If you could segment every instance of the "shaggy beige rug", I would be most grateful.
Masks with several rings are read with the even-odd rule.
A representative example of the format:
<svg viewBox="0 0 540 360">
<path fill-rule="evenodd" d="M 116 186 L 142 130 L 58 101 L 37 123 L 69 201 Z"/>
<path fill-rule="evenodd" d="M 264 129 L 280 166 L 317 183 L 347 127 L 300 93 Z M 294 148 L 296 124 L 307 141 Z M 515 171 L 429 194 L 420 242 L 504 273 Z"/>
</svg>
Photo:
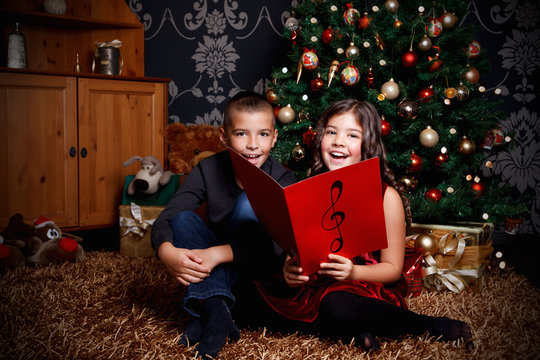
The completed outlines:
<svg viewBox="0 0 540 360">
<path fill-rule="evenodd" d="M 181 309 L 182 286 L 175 284 L 158 261 L 147 258 L 128 258 L 113 252 L 89 252 L 84 262 L 77 264 L 66 263 L 35 268 L 21 268 L 0 273 L 0 359 L 192 359 L 193 348 L 184 348 L 176 345 L 186 320 L 186 315 Z M 394 340 L 383 339 L 381 352 L 366 354 L 352 343 L 343 344 L 324 341 L 316 337 L 298 334 L 286 335 L 264 331 L 243 331 L 240 341 L 225 346 L 218 359 L 475 359 L 537 359 L 540 349 L 540 290 L 534 287 L 523 277 L 514 273 L 510 268 L 492 277 L 486 289 L 480 293 L 468 291 L 458 295 L 450 292 L 425 293 L 409 300 L 411 310 L 432 315 L 445 315 L 467 321 L 472 327 L 476 348 L 471 352 L 456 344 L 437 342 L 427 336 Z"/>
</svg>

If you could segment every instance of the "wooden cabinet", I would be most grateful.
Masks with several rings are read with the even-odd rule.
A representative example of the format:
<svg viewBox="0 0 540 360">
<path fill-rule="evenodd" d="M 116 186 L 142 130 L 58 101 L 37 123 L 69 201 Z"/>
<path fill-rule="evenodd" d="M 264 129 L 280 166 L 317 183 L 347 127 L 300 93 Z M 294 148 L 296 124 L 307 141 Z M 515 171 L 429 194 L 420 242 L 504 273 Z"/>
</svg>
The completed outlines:
<svg viewBox="0 0 540 360">
<path fill-rule="evenodd" d="M 133 155 L 154 155 L 164 163 L 166 154 L 163 133 L 167 120 L 167 80 L 152 79 L 124 80 L 77 76 L 46 75 L 0 72 L 0 135 L 0 200 L 0 228 L 6 225 L 11 215 L 19 211 L 29 224 L 40 215 L 48 217 L 64 228 L 99 227 L 116 224 L 125 176 L 134 172 L 133 168 L 123 168 L 122 163 Z"/>
</svg>

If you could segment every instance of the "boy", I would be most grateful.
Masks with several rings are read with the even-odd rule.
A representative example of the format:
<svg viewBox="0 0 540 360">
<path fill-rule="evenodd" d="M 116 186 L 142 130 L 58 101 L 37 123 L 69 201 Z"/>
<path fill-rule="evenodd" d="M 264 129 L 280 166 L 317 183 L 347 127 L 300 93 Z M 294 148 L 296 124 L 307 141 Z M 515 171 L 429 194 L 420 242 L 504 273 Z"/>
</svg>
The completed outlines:
<svg viewBox="0 0 540 360">
<path fill-rule="evenodd" d="M 194 316 L 181 338 L 180 343 L 185 345 L 199 341 L 196 351 L 203 356 L 216 356 L 228 338 L 237 341 L 240 332 L 232 320 L 230 309 L 235 301 L 231 288 L 238 275 L 238 267 L 244 268 L 254 264 L 258 264 L 275 251 L 269 236 L 261 236 L 261 228 L 244 217 L 242 209 L 235 206 L 236 200 L 243 192 L 241 185 L 234 173 L 228 151 L 224 151 L 202 161 L 192 170 L 181 187 L 154 223 L 152 231 L 152 244 L 159 258 L 176 280 L 188 287 L 183 301 L 185 310 Z M 251 162 L 265 171 L 284 187 L 295 182 L 294 174 L 268 155 L 277 140 L 273 107 L 262 97 L 256 93 L 242 92 L 231 99 L 225 110 L 223 127 L 219 129 L 221 141 L 245 157 Z M 207 202 L 208 227 L 194 212 L 203 202 Z"/>
</svg>

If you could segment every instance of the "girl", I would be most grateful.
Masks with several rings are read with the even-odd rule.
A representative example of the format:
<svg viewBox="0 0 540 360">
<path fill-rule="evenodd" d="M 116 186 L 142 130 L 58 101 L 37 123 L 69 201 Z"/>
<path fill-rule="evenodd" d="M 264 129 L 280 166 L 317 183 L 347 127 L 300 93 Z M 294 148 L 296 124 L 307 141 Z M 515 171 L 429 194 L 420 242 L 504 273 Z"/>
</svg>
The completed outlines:
<svg viewBox="0 0 540 360">
<path fill-rule="evenodd" d="M 401 276 L 404 257 L 406 220 L 406 210 L 392 172 L 386 164 L 386 153 L 381 138 L 381 120 L 371 103 L 351 99 L 334 102 L 322 115 L 317 126 L 317 139 L 314 151 L 314 160 L 311 170 L 313 175 L 337 169 L 367 159 L 378 156 L 380 160 L 383 185 L 382 194 L 388 244 L 388 248 L 380 250 L 380 254 L 364 254 L 352 260 L 335 254 L 329 254 L 327 263 L 322 263 L 317 275 L 310 277 L 301 275 L 302 269 L 295 265 L 295 259 L 288 257 L 283 268 L 282 282 L 258 282 L 257 286 L 262 296 L 273 309 L 286 318 L 300 325 L 310 324 L 309 328 L 323 334 L 334 336 L 346 341 L 354 337 L 366 351 L 381 348 L 375 336 L 419 335 L 426 332 L 445 341 L 462 340 L 468 348 L 472 348 L 471 331 L 466 323 L 444 317 L 434 317 L 415 313 L 409 310 L 398 286 L 405 280 Z"/>
</svg>

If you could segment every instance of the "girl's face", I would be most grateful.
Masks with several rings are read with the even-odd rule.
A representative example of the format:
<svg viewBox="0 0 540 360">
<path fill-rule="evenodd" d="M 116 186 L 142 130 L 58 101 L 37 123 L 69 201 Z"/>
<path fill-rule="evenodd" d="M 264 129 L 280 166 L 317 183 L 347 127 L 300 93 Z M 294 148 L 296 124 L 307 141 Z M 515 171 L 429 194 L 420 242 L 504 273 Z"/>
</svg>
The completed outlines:
<svg viewBox="0 0 540 360">
<path fill-rule="evenodd" d="M 329 170 L 333 170 L 356 163 L 361 161 L 361 151 L 363 130 L 354 115 L 350 112 L 336 115 L 330 118 L 324 132 L 321 144 L 321 153 L 323 162 Z"/>
</svg>

